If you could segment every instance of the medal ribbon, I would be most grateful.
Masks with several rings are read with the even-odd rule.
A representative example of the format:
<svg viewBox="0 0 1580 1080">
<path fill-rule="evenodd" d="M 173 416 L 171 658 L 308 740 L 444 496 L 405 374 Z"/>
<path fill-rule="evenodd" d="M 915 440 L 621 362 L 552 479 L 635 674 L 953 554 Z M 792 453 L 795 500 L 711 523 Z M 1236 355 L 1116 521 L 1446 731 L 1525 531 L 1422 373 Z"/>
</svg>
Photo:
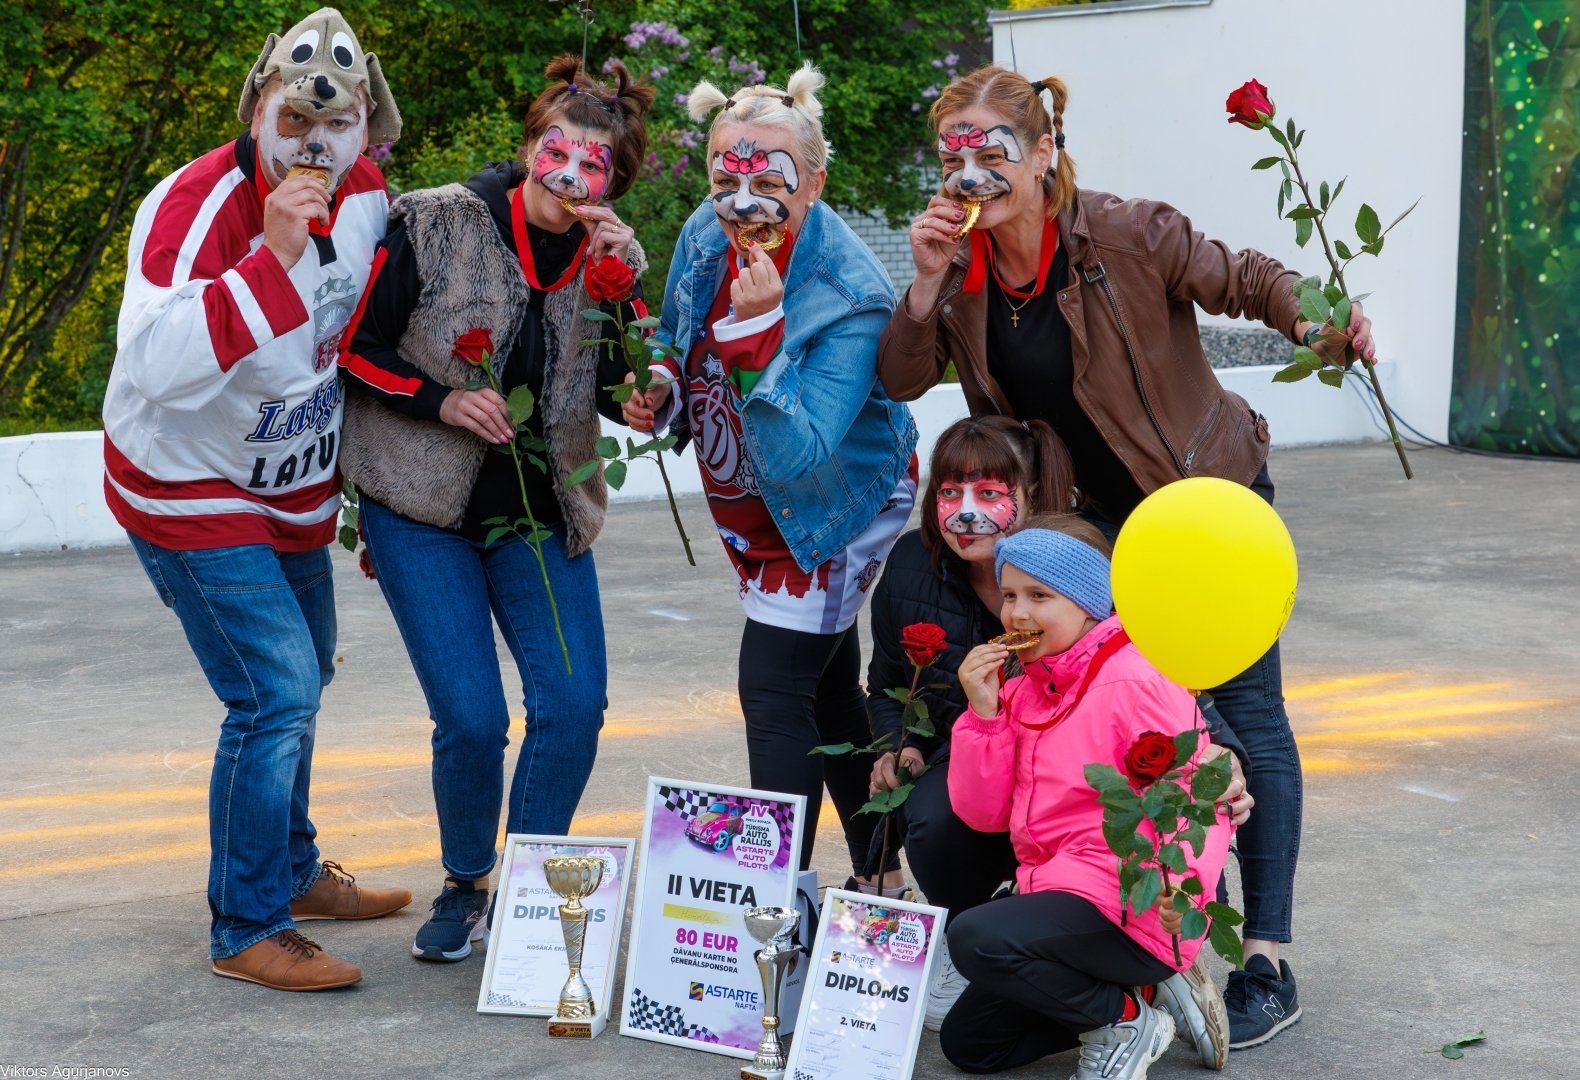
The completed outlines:
<svg viewBox="0 0 1580 1080">
<path fill-rule="evenodd" d="M 1042 293 L 1058 244 L 1058 232 L 1056 220 L 1045 220 L 1039 255 L 1039 269 L 1035 288 L 1030 292 L 1021 292 L 1005 285 L 993 265 L 993 251 L 990 231 L 973 229 L 969 234 L 971 246 L 971 261 L 963 286 L 963 291 L 969 294 L 979 294 L 983 289 L 989 268 L 1004 293 L 1018 299 L 1030 299 Z"/>
<path fill-rule="evenodd" d="M 558 280 L 547 286 L 540 284 L 537 276 L 526 225 L 522 189 L 527 181 L 523 181 L 516 189 L 512 197 L 511 214 L 514 238 L 523 274 L 530 288 L 544 292 L 554 292 L 563 288 L 572 280 L 580 266 L 590 238 L 590 234 L 583 237 L 567 270 Z"/>
</svg>

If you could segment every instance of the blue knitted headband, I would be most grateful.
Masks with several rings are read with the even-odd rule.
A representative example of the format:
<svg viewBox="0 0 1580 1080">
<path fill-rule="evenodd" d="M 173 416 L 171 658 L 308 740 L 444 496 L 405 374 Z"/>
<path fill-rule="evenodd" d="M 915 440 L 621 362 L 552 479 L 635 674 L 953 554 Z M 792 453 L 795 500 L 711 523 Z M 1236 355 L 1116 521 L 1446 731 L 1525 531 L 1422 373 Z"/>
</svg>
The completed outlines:
<svg viewBox="0 0 1580 1080">
<path fill-rule="evenodd" d="M 1007 562 L 1071 600 L 1095 619 L 1104 620 L 1113 612 L 1109 561 L 1096 549 L 1065 533 L 1041 529 L 1026 529 L 998 541 L 995 545 L 995 574 L 1001 584 L 1003 567 Z"/>
</svg>

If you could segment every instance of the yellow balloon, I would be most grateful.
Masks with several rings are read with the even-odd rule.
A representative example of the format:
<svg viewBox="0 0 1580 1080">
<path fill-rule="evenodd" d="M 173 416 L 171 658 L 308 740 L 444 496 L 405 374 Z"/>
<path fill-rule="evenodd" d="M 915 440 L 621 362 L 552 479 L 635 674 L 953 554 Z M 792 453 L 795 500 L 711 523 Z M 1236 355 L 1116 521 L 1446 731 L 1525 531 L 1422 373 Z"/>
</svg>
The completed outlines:
<svg viewBox="0 0 1580 1080">
<path fill-rule="evenodd" d="M 1132 512 L 1118 536 L 1112 564 L 1112 594 L 1122 624 L 1139 651 L 1168 678 L 1192 691 L 1218 686 L 1249 668 L 1279 637 L 1295 602 L 1298 574 L 1295 548 L 1286 526 L 1268 503 L 1246 487 L 1223 479 L 1200 477 L 1180 480 L 1155 491 Z"/>
</svg>

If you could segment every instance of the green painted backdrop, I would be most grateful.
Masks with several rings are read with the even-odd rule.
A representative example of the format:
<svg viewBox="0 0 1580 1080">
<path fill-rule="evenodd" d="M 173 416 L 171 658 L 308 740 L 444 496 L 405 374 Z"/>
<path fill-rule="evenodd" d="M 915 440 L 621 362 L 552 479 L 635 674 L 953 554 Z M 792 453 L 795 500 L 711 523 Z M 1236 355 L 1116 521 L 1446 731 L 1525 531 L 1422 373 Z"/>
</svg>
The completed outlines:
<svg viewBox="0 0 1580 1080">
<path fill-rule="evenodd" d="M 1517 453 L 1580 456 L 1580 175 L 1575 171 L 1580 135 L 1580 0 L 1468 0 L 1460 273 L 1449 433 L 1453 444 Z"/>
</svg>

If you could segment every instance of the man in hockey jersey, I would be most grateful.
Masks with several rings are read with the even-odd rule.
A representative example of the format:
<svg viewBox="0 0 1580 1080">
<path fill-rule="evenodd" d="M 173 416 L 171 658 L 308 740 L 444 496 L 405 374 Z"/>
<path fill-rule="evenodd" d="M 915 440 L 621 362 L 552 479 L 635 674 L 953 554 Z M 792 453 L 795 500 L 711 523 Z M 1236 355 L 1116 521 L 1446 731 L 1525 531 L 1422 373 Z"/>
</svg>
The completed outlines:
<svg viewBox="0 0 1580 1080">
<path fill-rule="evenodd" d="M 296 932 L 296 919 L 370 919 L 409 904 L 409 890 L 362 888 L 334 862 L 321 863 L 308 813 L 308 788 L 320 692 L 333 676 L 336 624 L 328 545 L 335 534 L 339 492 L 336 447 L 342 412 L 334 359 L 386 226 L 388 196 L 381 173 L 362 153 L 368 145 L 397 139 L 401 120 L 375 56 L 364 54 L 342 15 L 326 7 L 278 38 L 271 34 L 243 89 L 238 116 L 251 130 L 166 177 L 139 207 L 131 239 L 116 358 L 105 400 L 106 496 L 162 600 L 173 608 L 212 687 L 226 706 L 210 784 L 210 948 L 215 973 L 289 991 L 321 989 L 357 982 L 362 972 Z"/>
</svg>

